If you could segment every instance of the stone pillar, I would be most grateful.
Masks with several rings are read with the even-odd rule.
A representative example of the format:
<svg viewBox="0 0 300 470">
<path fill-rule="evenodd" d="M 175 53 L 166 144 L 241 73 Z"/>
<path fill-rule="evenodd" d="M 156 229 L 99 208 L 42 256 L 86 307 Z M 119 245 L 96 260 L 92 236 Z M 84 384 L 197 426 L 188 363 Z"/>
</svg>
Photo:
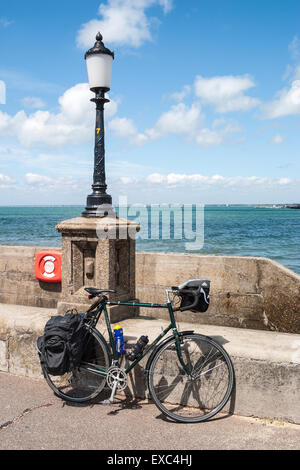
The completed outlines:
<svg viewBox="0 0 300 470">
<path fill-rule="evenodd" d="M 117 290 L 117 294 L 109 294 L 109 300 L 126 301 L 135 299 L 135 236 L 140 228 L 137 224 L 127 220 L 113 217 L 95 218 L 78 217 L 73 219 L 67 220 L 59 223 L 56 228 L 62 235 L 62 289 L 61 300 L 58 304 L 58 314 L 65 314 L 67 310 L 74 308 L 80 313 L 85 312 L 91 304 L 84 287 L 93 287 L 101 289 L 112 289 Z M 116 322 L 126 317 L 132 317 L 136 315 L 135 309 L 122 306 L 113 306 L 109 309 L 112 322 Z"/>
</svg>

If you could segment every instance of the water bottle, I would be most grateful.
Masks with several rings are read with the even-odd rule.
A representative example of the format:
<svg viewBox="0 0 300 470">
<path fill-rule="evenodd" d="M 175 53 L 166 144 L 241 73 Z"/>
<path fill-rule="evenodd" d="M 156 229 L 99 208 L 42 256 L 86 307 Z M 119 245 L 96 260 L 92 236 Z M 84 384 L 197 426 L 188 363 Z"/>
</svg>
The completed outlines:
<svg viewBox="0 0 300 470">
<path fill-rule="evenodd" d="M 118 354 L 123 354 L 125 353 L 124 342 L 123 331 L 122 326 L 118 324 L 113 328 L 114 332 L 114 335 L 116 350 Z"/>
<path fill-rule="evenodd" d="M 126 356 L 129 360 L 134 361 L 137 357 L 141 355 L 146 345 L 148 344 L 149 340 L 148 336 L 141 336 L 141 337 L 131 350 L 128 352 L 127 352 Z"/>
</svg>

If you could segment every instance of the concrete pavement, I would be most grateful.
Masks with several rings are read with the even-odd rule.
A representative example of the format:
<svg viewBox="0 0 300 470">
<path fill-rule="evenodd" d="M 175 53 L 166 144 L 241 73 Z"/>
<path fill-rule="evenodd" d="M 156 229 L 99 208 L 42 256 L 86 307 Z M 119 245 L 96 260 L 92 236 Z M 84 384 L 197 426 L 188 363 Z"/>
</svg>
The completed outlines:
<svg viewBox="0 0 300 470">
<path fill-rule="evenodd" d="M 86 405 L 70 405 L 55 396 L 44 380 L 22 377 L 0 372 L 0 450 L 7 450 L 119 450 L 198 450 L 202 449 L 219 450 L 238 449 L 243 450 L 266 449 L 284 449 L 293 450 L 300 449 L 300 426 L 292 424 L 262 419 L 220 415 L 210 422 L 195 424 L 178 424 L 164 418 L 155 406 L 147 401 L 138 401 L 126 402 L 124 398 L 120 398 L 117 404 L 108 407 L 97 403 Z"/>
</svg>

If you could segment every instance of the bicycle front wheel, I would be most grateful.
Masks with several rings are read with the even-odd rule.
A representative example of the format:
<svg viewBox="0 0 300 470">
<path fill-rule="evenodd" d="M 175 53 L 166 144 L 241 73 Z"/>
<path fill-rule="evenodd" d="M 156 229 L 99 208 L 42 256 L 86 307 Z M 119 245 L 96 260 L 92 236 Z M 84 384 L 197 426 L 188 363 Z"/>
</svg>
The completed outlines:
<svg viewBox="0 0 300 470">
<path fill-rule="evenodd" d="M 48 384 L 57 396 L 68 401 L 82 403 L 90 400 L 98 396 L 105 386 L 106 380 L 105 371 L 110 367 L 110 356 L 107 344 L 104 338 L 97 330 L 86 327 L 86 334 L 84 340 L 82 359 L 80 365 L 72 371 L 60 376 L 51 376 L 43 367 L 43 374 Z"/>
<path fill-rule="evenodd" d="M 205 421 L 218 413 L 225 406 L 232 392 L 234 380 L 234 375 L 232 363 L 224 348 L 212 339 L 199 334 L 182 334 L 180 338 L 180 348 L 183 361 L 192 375 L 188 375 L 179 359 L 175 338 L 162 345 L 154 356 L 149 368 L 148 379 L 149 390 L 155 404 L 163 413 L 176 421 L 188 423 Z"/>
</svg>

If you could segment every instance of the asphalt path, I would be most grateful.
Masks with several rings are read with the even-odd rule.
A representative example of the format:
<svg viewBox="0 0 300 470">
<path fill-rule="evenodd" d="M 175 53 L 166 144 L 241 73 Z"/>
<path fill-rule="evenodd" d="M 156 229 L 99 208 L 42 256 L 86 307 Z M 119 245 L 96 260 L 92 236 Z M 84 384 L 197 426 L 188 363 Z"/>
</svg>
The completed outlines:
<svg viewBox="0 0 300 470">
<path fill-rule="evenodd" d="M 219 416 L 209 422 L 193 424 L 178 424 L 164 417 L 154 404 L 144 401 L 129 401 L 120 397 L 115 405 L 104 406 L 100 401 L 92 404 L 78 405 L 69 404 L 56 397 L 46 383 L 42 380 L 16 376 L 0 372 L 0 450 L 110 450 L 112 458 L 117 458 L 117 451 L 131 451 L 146 450 L 155 451 L 224 450 L 300 450 L 300 426 L 271 420 L 233 416 Z"/>
</svg>

